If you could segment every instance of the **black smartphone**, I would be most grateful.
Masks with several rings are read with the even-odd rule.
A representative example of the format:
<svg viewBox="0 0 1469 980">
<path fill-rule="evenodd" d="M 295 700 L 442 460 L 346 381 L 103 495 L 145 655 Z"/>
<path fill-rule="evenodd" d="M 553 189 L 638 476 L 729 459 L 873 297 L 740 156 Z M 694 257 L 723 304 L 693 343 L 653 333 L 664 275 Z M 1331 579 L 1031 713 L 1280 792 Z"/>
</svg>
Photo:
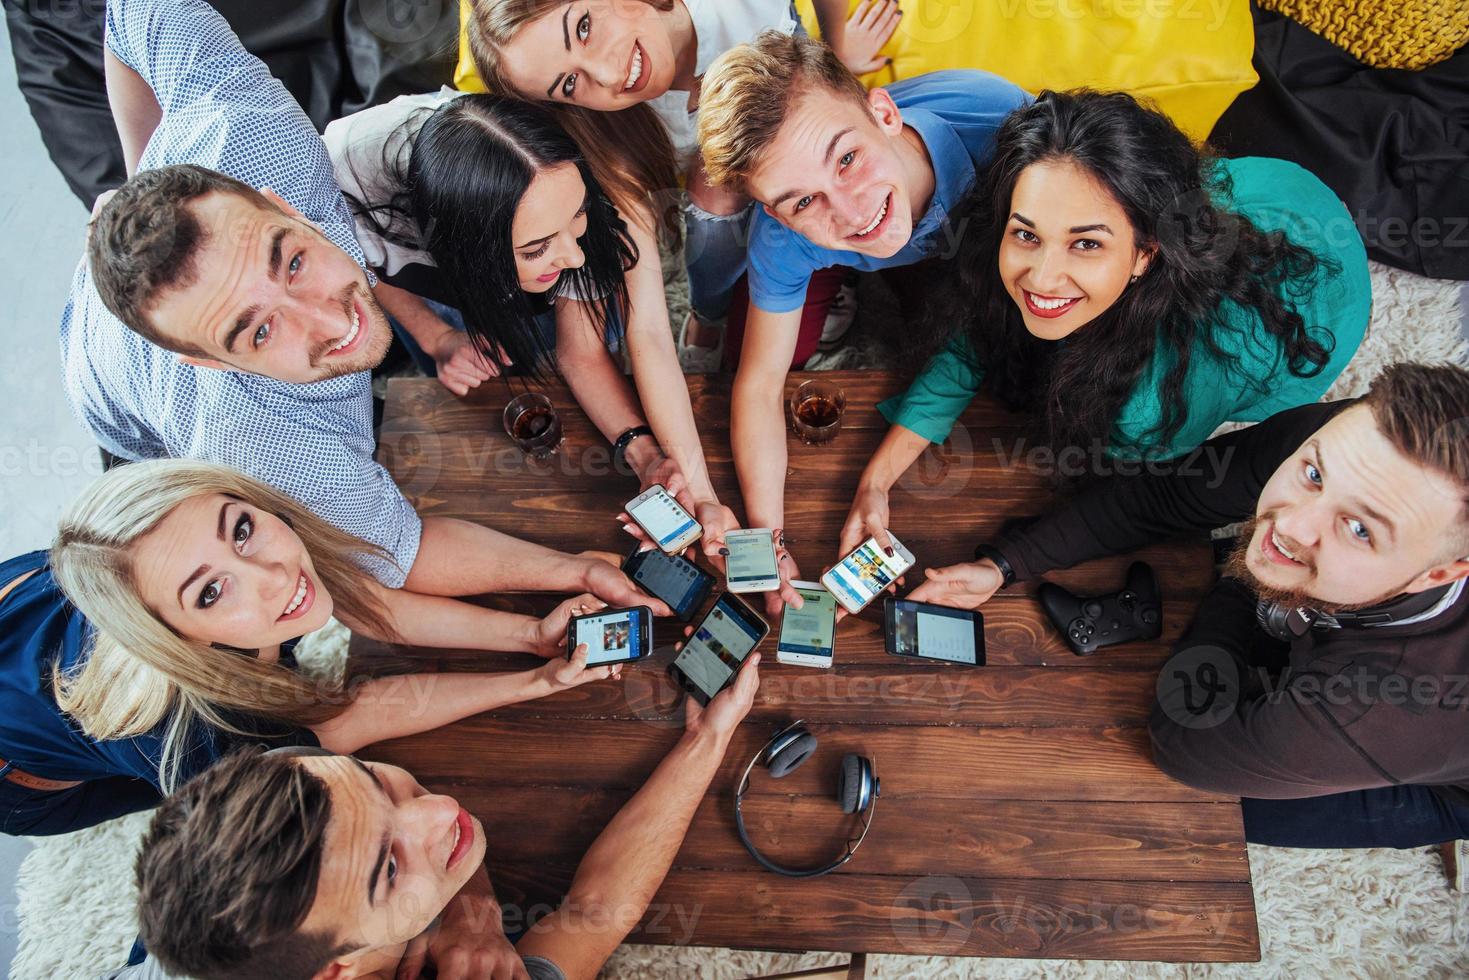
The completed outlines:
<svg viewBox="0 0 1469 980">
<path fill-rule="evenodd" d="M 769 626 L 756 612 L 732 593 L 723 593 L 696 627 L 668 669 L 674 680 L 702 704 L 706 704 L 733 680 L 746 657 L 754 651 L 769 631 Z"/>
<path fill-rule="evenodd" d="M 589 647 L 588 665 L 618 663 L 637 660 L 649 655 L 652 649 L 652 612 L 647 605 L 623 609 L 605 609 L 595 613 L 572 617 L 568 622 L 567 655 L 569 660 L 579 644 L 584 643 Z"/>
<path fill-rule="evenodd" d="M 985 665 L 985 651 L 982 615 L 978 612 L 889 597 L 885 604 L 885 643 L 888 654 L 972 666 Z"/>
<path fill-rule="evenodd" d="M 670 555 L 656 549 L 640 550 L 636 544 L 625 560 L 620 567 L 638 586 L 666 603 L 681 622 L 689 622 L 708 596 L 716 582 L 715 576 L 679 555 Z"/>
</svg>

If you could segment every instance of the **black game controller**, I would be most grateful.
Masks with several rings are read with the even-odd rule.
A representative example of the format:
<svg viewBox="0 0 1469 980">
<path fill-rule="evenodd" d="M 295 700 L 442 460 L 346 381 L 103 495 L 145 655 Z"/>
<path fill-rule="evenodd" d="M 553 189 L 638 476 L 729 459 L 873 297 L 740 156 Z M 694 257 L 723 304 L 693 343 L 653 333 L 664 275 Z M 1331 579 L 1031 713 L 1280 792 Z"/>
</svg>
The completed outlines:
<svg viewBox="0 0 1469 980">
<path fill-rule="evenodd" d="M 1038 598 L 1052 622 L 1064 635 L 1072 651 L 1078 655 L 1091 655 L 1100 648 L 1136 640 L 1157 639 L 1162 632 L 1161 597 L 1155 574 L 1145 562 L 1134 562 L 1128 570 L 1125 589 L 1115 594 L 1091 597 L 1078 596 L 1053 583 L 1043 583 L 1038 590 Z"/>
</svg>

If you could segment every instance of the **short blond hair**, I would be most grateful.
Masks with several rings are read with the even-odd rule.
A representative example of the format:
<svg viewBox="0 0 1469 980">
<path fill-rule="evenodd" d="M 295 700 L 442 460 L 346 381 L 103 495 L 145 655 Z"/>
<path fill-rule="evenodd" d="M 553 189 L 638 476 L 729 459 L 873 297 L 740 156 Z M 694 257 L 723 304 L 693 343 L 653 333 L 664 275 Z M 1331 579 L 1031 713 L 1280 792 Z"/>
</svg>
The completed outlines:
<svg viewBox="0 0 1469 980">
<path fill-rule="evenodd" d="M 775 139 L 796 97 L 813 87 L 822 87 L 867 105 L 867 91 L 828 46 L 804 35 L 794 36 L 767 29 L 753 41 L 728 50 L 711 64 L 701 83 L 697 133 L 707 179 L 712 185 L 741 187 L 757 165 L 759 157 Z"/>
</svg>

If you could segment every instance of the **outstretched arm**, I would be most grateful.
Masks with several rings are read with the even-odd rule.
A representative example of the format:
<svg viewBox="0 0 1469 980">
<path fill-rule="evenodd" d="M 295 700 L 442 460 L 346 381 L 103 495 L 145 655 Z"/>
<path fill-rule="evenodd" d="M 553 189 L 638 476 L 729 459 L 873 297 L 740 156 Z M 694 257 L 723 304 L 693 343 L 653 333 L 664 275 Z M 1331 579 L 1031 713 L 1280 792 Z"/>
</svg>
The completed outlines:
<svg viewBox="0 0 1469 980">
<path fill-rule="evenodd" d="M 104 69 L 108 99 L 122 146 L 126 171 L 129 177 L 135 175 L 143 151 L 162 118 L 161 108 L 152 89 L 140 74 L 126 64 L 104 45 Z"/>
<path fill-rule="evenodd" d="M 722 760 L 735 729 L 751 707 L 758 684 L 758 654 L 747 659 L 735 684 L 716 697 L 703 709 L 689 699 L 686 733 L 646 782 L 600 834 L 579 865 L 569 893 L 559 909 L 532 927 L 516 946 L 521 956 L 542 956 L 559 966 L 570 980 L 590 980 L 642 916 L 666 876 L 694 814 Z"/>
</svg>

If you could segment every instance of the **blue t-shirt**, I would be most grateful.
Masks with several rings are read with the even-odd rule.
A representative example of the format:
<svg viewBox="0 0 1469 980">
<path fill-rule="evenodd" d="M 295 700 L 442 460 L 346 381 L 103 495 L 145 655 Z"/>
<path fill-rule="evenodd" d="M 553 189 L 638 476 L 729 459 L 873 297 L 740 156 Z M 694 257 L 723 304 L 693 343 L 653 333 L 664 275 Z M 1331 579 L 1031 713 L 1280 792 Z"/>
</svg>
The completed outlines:
<svg viewBox="0 0 1469 980">
<path fill-rule="evenodd" d="M 921 137 L 934 168 L 935 189 L 927 211 L 915 224 L 911 240 L 892 257 L 878 258 L 855 252 L 821 248 L 756 207 L 751 228 L 749 254 L 749 294 L 756 308 L 780 314 L 801 308 L 812 273 L 833 266 L 845 266 L 865 271 L 908 265 L 955 247 L 946 217 L 971 186 L 979 168 L 992 154 L 995 132 L 1009 113 L 1031 101 L 1027 93 L 999 76 L 976 70 L 945 70 L 906 79 L 885 87 L 901 112 L 903 122 Z"/>
<path fill-rule="evenodd" d="M 0 563 L 0 590 L 28 572 L 32 573 L 0 601 L 0 755 L 10 766 L 44 779 L 91 782 L 120 776 L 142 781 L 157 789 L 166 722 L 143 736 L 100 741 L 92 738 L 57 706 L 52 686 L 52 667 L 58 663 L 64 672 L 74 670 L 84 661 L 93 631 L 84 616 L 66 599 L 53 578 L 46 551 L 37 551 Z M 240 737 L 200 723 L 187 738 L 180 766 L 181 781 L 201 771 L 242 742 Z M 228 720 L 270 744 L 317 744 L 313 733 L 260 719 L 242 719 L 232 714 Z M 5 782 L 2 804 L 19 795 L 58 799 L 73 791 L 33 791 Z M 24 829 L 29 833 L 47 833 L 50 829 L 43 820 Z M 142 794 L 135 809 L 158 802 L 156 794 Z M 101 813 L 93 823 L 128 810 Z M 293 662 L 283 650 L 281 663 L 289 667 Z"/>
</svg>

